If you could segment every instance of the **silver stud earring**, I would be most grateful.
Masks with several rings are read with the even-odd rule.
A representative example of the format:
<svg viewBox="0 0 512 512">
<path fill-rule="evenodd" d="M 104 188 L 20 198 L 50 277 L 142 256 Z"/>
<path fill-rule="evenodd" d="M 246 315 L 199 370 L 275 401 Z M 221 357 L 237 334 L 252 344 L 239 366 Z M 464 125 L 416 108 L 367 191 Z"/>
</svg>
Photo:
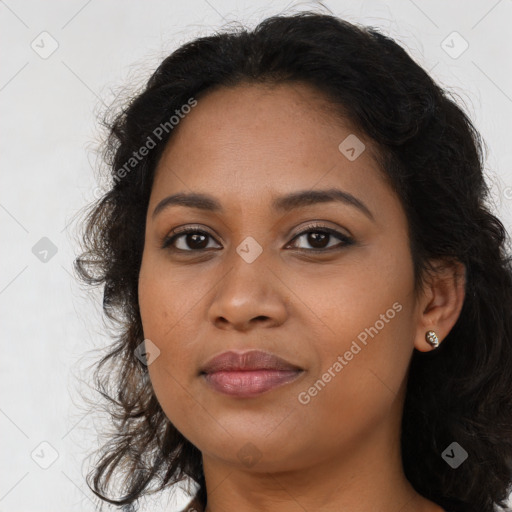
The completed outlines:
<svg viewBox="0 0 512 512">
<path fill-rule="evenodd" d="M 435 332 L 431 330 L 427 331 L 427 332 L 425 336 L 426 340 L 434 349 L 438 347 L 439 345 L 439 339 Z"/>
</svg>

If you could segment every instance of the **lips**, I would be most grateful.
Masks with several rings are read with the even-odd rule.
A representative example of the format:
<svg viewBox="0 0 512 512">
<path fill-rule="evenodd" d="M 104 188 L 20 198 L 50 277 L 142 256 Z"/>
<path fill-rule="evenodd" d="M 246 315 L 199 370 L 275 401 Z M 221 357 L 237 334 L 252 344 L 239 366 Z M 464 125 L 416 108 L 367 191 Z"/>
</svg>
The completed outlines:
<svg viewBox="0 0 512 512">
<path fill-rule="evenodd" d="M 240 353 L 231 351 L 225 352 L 207 362 L 201 370 L 201 376 L 210 388 L 220 393 L 237 397 L 251 397 L 295 381 L 305 370 L 273 354 L 256 350 Z"/>
<path fill-rule="evenodd" d="M 281 358 L 271 353 L 257 350 L 252 350 L 240 353 L 241 352 L 228 351 L 221 354 L 208 361 L 201 370 L 201 373 L 209 374 L 222 371 L 245 371 L 264 370 L 287 371 L 294 371 L 301 370 L 301 368 L 292 364 Z"/>
</svg>

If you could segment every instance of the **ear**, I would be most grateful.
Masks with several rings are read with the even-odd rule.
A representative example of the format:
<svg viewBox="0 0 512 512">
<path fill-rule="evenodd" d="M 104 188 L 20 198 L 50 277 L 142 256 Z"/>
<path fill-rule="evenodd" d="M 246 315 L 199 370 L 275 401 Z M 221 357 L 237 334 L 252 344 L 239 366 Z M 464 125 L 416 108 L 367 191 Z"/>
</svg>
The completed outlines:
<svg viewBox="0 0 512 512">
<path fill-rule="evenodd" d="M 417 327 L 414 345 L 417 350 L 424 352 L 435 349 L 425 340 L 426 331 L 433 330 L 439 339 L 440 345 L 455 324 L 458 318 L 464 302 L 466 284 L 465 267 L 461 262 L 455 261 L 437 260 L 433 263 L 434 271 L 429 273 L 417 306 L 418 316 Z"/>
</svg>

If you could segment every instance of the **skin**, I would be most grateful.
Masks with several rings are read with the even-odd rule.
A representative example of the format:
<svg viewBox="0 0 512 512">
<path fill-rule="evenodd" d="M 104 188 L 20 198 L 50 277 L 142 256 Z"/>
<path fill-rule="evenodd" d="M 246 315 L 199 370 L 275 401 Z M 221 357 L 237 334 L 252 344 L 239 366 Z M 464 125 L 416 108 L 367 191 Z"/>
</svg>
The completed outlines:
<svg viewBox="0 0 512 512">
<path fill-rule="evenodd" d="M 177 429 L 202 452 L 208 495 L 207 512 L 269 511 L 440 512 L 440 507 L 416 493 L 404 475 L 400 457 L 400 427 L 407 373 L 413 350 L 432 351 L 424 336 L 432 328 L 442 341 L 454 325 L 462 307 L 464 291 L 460 265 L 448 266 L 424 286 L 419 298 L 413 294 L 413 270 L 407 231 L 407 219 L 399 200 L 384 179 L 372 155 L 370 140 L 327 112 L 328 105 L 315 90 L 303 84 L 269 86 L 246 84 L 208 92 L 175 129 L 157 168 L 147 214 L 145 242 L 139 282 L 139 303 L 145 337 L 161 350 L 149 367 L 151 382 L 164 412 Z M 268 350 L 305 370 L 296 381 L 251 398 L 229 397 L 210 388 L 198 374 L 205 361 L 229 349 L 254 349 Z M 353 206 L 339 202 L 316 203 L 286 212 L 272 211 L 273 198 L 299 190 L 335 188 L 345 190 L 363 202 L 373 214 L 373 220 Z M 361 332 L 374 325 L 396 303 L 402 306 L 350 361 L 306 404 L 299 403 L 298 394 L 308 390 L 348 350 Z M 216 213 L 179 205 L 170 206 L 153 218 L 153 210 L 162 199 L 177 192 L 202 192 L 216 197 L 225 211 Z M 207 233 L 208 250 L 199 251 L 189 237 L 181 236 L 173 245 L 187 252 L 179 254 L 161 247 L 163 239 L 177 226 L 197 227 Z M 341 248 L 314 254 L 310 230 L 296 239 L 313 221 L 353 238 L 354 244 L 344 246 L 336 236 L 329 237 L 324 246 Z M 337 147 L 349 134 L 355 134 L 367 147 L 353 162 L 346 158 Z M 262 253 L 249 264 L 235 249 L 250 235 L 262 247 Z M 250 464 L 238 454 L 246 452 L 254 456 Z"/>
</svg>

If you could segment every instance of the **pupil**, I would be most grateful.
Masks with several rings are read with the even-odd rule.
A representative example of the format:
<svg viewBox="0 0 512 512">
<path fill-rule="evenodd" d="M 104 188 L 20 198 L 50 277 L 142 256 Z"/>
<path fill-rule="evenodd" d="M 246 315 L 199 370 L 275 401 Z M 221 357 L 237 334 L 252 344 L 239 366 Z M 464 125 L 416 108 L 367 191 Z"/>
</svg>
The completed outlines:
<svg viewBox="0 0 512 512">
<path fill-rule="evenodd" d="M 207 243 L 203 243 L 206 241 L 206 236 L 201 234 L 196 233 L 192 233 L 187 235 L 187 245 L 191 248 L 197 248 L 201 249 L 205 247 L 206 247 Z M 202 244 L 202 246 L 200 241 L 198 246 L 197 242 L 199 240 L 198 239 L 202 237 L 204 239 Z M 189 241 L 191 240 L 193 241 L 190 245 Z"/>
<path fill-rule="evenodd" d="M 308 242 L 312 246 L 316 248 L 324 248 L 326 244 L 327 243 L 325 243 L 329 235 L 330 234 L 318 232 L 308 233 Z"/>
</svg>

